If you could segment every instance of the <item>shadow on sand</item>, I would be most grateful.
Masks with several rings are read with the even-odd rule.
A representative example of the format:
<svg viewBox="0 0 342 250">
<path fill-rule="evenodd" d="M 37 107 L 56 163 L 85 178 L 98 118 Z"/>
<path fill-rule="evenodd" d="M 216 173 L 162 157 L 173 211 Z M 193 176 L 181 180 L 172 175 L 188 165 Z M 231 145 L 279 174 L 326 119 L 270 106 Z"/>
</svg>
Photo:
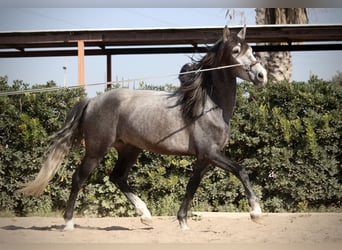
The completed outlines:
<svg viewBox="0 0 342 250">
<path fill-rule="evenodd" d="M 40 227 L 36 226 L 29 227 L 25 227 L 13 225 L 7 225 L 9 226 L 5 226 L 1 227 L 1 229 L 10 231 L 23 230 L 45 231 L 63 231 L 64 227 L 64 225 L 56 225 Z M 75 229 L 89 230 L 116 231 L 128 231 L 133 230 L 125 227 L 117 226 L 103 227 L 83 226 L 76 224 L 75 225 Z M 145 228 L 148 229 L 150 228 Z"/>
</svg>

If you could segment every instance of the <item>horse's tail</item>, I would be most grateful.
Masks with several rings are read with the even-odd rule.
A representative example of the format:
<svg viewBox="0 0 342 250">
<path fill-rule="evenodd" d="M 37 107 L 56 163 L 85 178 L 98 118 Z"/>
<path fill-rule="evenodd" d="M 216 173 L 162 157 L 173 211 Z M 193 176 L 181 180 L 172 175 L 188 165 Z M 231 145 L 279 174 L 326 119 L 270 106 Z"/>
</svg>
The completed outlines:
<svg viewBox="0 0 342 250">
<path fill-rule="evenodd" d="M 83 99 L 74 106 L 69 112 L 66 119 L 64 126 L 59 130 L 52 136 L 55 141 L 53 143 L 50 147 L 48 153 L 47 157 L 43 165 L 35 179 L 31 182 L 23 185 L 25 186 L 18 191 L 23 193 L 27 195 L 31 195 L 38 196 L 44 191 L 49 182 L 53 177 L 56 173 L 60 167 L 63 160 L 65 156 L 73 145 L 80 142 L 82 138 L 82 132 L 80 128 L 81 119 L 90 99 Z"/>
</svg>

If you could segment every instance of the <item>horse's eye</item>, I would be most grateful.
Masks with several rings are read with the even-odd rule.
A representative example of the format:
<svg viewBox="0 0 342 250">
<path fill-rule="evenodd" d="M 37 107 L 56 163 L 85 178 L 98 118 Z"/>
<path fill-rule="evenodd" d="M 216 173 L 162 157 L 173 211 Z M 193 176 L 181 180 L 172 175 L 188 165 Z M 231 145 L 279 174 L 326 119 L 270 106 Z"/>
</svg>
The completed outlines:
<svg viewBox="0 0 342 250">
<path fill-rule="evenodd" d="M 233 54 L 236 55 L 240 53 L 240 46 L 235 46 L 232 51 Z"/>
</svg>

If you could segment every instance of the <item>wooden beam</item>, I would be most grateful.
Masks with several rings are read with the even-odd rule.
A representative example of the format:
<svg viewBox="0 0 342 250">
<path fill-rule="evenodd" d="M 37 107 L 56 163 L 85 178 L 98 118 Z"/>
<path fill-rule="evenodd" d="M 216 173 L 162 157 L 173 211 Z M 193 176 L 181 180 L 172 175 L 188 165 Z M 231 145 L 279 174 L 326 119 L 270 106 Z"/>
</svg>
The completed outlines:
<svg viewBox="0 0 342 250">
<path fill-rule="evenodd" d="M 167 47 L 145 48 L 113 48 L 104 50 L 100 49 L 85 49 L 84 52 L 85 56 L 116 55 L 127 55 L 154 54 L 172 54 L 203 53 L 207 53 L 207 47 L 200 46 L 196 48 L 192 47 Z M 337 43 L 333 44 L 313 44 L 291 45 L 257 45 L 251 46 L 254 52 L 267 51 L 325 51 L 342 50 L 342 43 Z M 78 50 L 50 50 L 44 51 L 40 50 L 34 51 L 11 51 L 3 52 L 2 53 L 0 49 L 0 58 L 39 57 L 48 57 L 71 56 L 78 56 Z"/>
<path fill-rule="evenodd" d="M 34 48 L 73 47 L 77 46 L 77 41 L 83 40 L 87 46 L 94 46 L 98 47 L 111 46 L 130 46 L 134 45 L 138 46 L 147 45 L 172 45 L 211 44 L 221 37 L 222 33 L 223 27 L 199 27 L 197 28 L 172 28 L 138 29 L 89 30 L 67 30 L 45 31 L 7 32 L 0 32 L 0 49 L 23 48 Z M 321 41 L 342 41 L 342 25 L 276 25 L 248 26 L 246 38 L 247 42 L 255 43 L 266 42 L 298 42 Z M 238 32 L 242 27 L 231 27 L 232 32 Z"/>
</svg>

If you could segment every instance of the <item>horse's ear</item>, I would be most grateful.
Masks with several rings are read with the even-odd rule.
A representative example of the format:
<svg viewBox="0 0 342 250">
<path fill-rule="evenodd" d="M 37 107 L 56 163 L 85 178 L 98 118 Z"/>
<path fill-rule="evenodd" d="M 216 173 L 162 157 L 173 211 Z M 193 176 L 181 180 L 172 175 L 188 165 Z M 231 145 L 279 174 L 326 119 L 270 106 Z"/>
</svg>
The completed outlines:
<svg viewBox="0 0 342 250">
<path fill-rule="evenodd" d="M 237 36 L 243 40 L 245 40 L 246 32 L 246 25 L 244 25 L 244 26 L 237 35 Z"/>
<path fill-rule="evenodd" d="M 228 39 L 230 35 L 230 31 L 227 26 L 227 24 L 224 28 L 223 33 L 223 40 L 225 43 Z"/>
</svg>

